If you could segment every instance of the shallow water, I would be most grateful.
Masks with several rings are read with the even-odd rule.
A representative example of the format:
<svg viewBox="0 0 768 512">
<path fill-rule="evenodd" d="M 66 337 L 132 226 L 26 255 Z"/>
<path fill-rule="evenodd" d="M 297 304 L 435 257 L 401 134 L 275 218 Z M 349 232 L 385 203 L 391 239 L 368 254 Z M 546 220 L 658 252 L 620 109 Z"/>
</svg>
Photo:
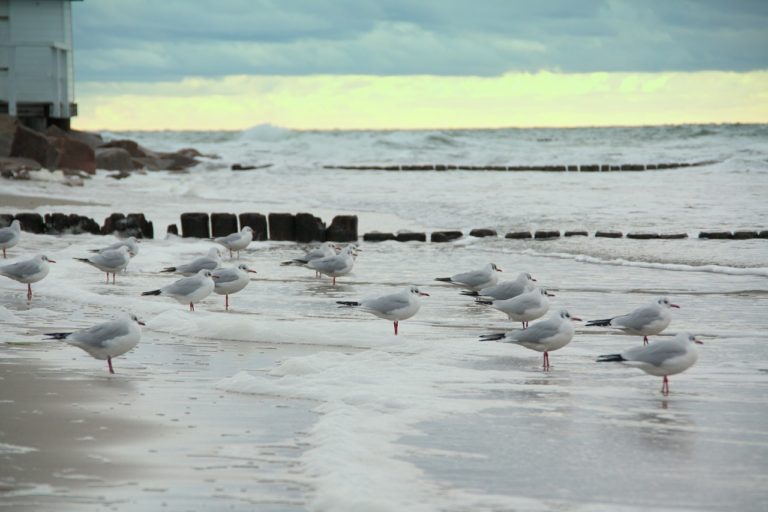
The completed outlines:
<svg viewBox="0 0 768 512">
<path fill-rule="evenodd" d="M 4 504 L 16 510 L 131 510 L 137 508 L 265 510 L 764 510 L 768 505 L 768 394 L 768 263 L 767 240 L 622 240 L 574 237 L 541 242 L 466 238 L 450 244 L 364 243 L 354 271 L 334 286 L 305 269 L 278 265 L 301 252 L 295 243 L 256 242 L 241 257 L 259 272 L 245 291 L 232 296 L 233 312 L 224 312 L 222 296 L 208 297 L 193 314 L 169 298 L 139 296 L 176 278 L 157 271 L 205 253 L 212 242 L 173 238 L 142 241 L 141 251 L 115 285 L 103 285 L 103 273 L 71 259 L 113 240 L 87 235 L 27 235 L 11 257 L 42 252 L 58 261 L 27 304 L 24 286 L 0 277 L 0 374 L 8 385 L 0 386 L 0 480 Z M 188 174 L 152 173 L 115 182 L 101 174 L 79 189 L 8 181 L 8 192 L 97 201 L 110 206 L 73 206 L 65 210 L 102 218 L 114 211 L 144 211 L 160 233 L 184 211 L 310 211 L 328 220 L 337 213 L 359 213 L 362 231 L 490 227 L 501 229 L 577 228 L 685 232 L 694 237 L 699 228 L 766 229 L 768 180 L 764 127 L 731 127 L 540 131 L 303 133 L 263 127 L 245 133 L 136 135 L 150 148 L 172 149 L 191 144 L 223 155 Z M 661 380 L 631 368 L 593 362 L 598 354 L 618 352 L 641 339 L 581 324 L 572 344 L 551 354 L 552 372 L 541 372 L 541 354 L 517 346 L 477 342 L 478 334 L 517 326 L 433 278 L 479 267 L 493 260 L 503 269 L 502 280 L 526 270 L 556 294 L 551 305 L 587 319 L 614 316 L 666 294 L 681 306 L 664 336 L 688 330 L 704 339 L 697 365 L 672 378 L 669 398 L 659 394 Z M 579 163 L 714 159 L 718 164 L 680 170 L 608 174 L 448 172 L 400 173 L 323 170 L 320 164 L 369 162 L 566 163 L 578 159 Z M 123 310 L 132 310 L 148 323 L 140 346 L 115 361 L 116 376 L 106 374 L 106 364 L 64 344 L 42 341 L 41 333 L 89 326 Z M 413 319 L 402 322 L 396 338 L 389 322 L 334 304 L 395 291 L 415 283 L 431 294 Z M 276 165 L 262 171 L 231 173 L 230 162 L 254 163 L 257 156 Z"/>
</svg>

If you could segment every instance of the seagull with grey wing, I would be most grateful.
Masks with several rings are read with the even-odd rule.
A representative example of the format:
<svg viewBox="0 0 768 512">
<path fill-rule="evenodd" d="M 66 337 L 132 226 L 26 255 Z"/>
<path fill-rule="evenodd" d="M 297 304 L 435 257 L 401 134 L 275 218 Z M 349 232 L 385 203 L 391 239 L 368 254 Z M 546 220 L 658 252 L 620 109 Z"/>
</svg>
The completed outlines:
<svg viewBox="0 0 768 512">
<path fill-rule="evenodd" d="M 347 307 L 359 307 L 363 310 L 383 319 L 393 321 L 394 325 L 394 334 L 398 336 L 398 330 L 399 322 L 412 317 L 418 312 L 421 306 L 420 297 L 429 296 L 429 293 L 421 292 L 417 286 L 410 286 L 410 287 L 397 293 L 385 295 L 374 299 L 359 301 L 337 301 L 337 304 Z"/>
<path fill-rule="evenodd" d="M 572 340 L 575 331 L 571 322 L 582 320 L 572 315 L 566 310 L 561 310 L 558 314 L 547 319 L 535 323 L 526 329 L 518 329 L 507 332 L 482 335 L 479 341 L 496 341 L 516 344 L 543 353 L 543 367 L 545 371 L 549 370 L 550 366 L 548 353 L 566 346 Z"/>
<path fill-rule="evenodd" d="M 554 294 L 549 293 L 545 288 L 535 288 L 530 291 L 509 299 L 501 300 L 488 300 L 481 298 L 476 299 L 476 303 L 480 304 L 489 305 L 507 315 L 509 320 L 518 321 L 523 324 L 523 329 L 527 329 L 529 321 L 537 319 L 545 315 L 549 309 L 549 304 L 548 297 L 554 297 Z"/>
<path fill-rule="evenodd" d="M 203 269 L 193 276 L 185 277 L 169 285 L 159 289 L 145 292 L 142 292 L 141 296 L 155 296 L 162 295 L 171 297 L 183 304 L 189 304 L 190 311 L 195 311 L 194 307 L 194 303 L 199 302 L 205 298 L 213 292 L 215 287 L 214 281 L 211 270 Z"/>
<path fill-rule="evenodd" d="M 220 248 L 216 247 L 211 247 L 206 256 L 202 256 L 195 259 L 188 263 L 164 268 L 161 272 L 166 273 L 179 273 L 185 276 L 191 276 L 198 273 L 201 270 L 213 270 L 220 267 L 222 263 Z"/>
<path fill-rule="evenodd" d="M 0 228 L 0 247 L 3 253 L 3 258 L 7 258 L 6 250 L 17 245 L 20 240 L 21 234 L 21 225 L 19 219 L 14 219 L 8 227 Z"/>
<path fill-rule="evenodd" d="M 335 287 L 337 277 L 349 274 L 353 268 L 358 249 L 356 245 L 350 244 L 343 249 L 339 254 L 311 260 L 307 262 L 304 266 L 322 274 L 332 278 L 332 283 Z"/>
<path fill-rule="evenodd" d="M 514 280 L 506 281 L 480 289 L 479 291 L 473 291 L 465 290 L 459 293 L 463 295 L 478 297 L 489 297 L 496 300 L 503 300 L 512 298 L 531 290 L 536 285 L 532 284 L 537 281 L 532 277 L 530 273 L 525 272 L 521 272 Z"/>
<path fill-rule="evenodd" d="M 119 356 L 133 349 L 139 342 L 141 338 L 141 326 L 146 325 L 134 315 L 126 313 L 118 318 L 86 329 L 72 332 L 61 332 L 44 334 L 50 339 L 63 341 L 69 344 L 82 349 L 96 359 L 101 360 L 107 360 L 110 373 L 115 374 L 112 363 L 112 358 Z"/>
<path fill-rule="evenodd" d="M 496 284 L 498 280 L 497 272 L 503 271 L 494 263 L 489 263 L 484 267 L 477 270 L 456 274 L 450 277 L 436 278 L 436 281 L 451 283 L 475 292 Z"/>
<path fill-rule="evenodd" d="M 244 249 L 253 241 L 253 229 L 249 226 L 244 226 L 240 232 L 229 234 L 228 236 L 214 238 L 214 241 L 222 245 L 230 251 L 230 257 L 233 257 L 233 252 L 236 252 L 239 259 L 239 251 Z"/>
<path fill-rule="evenodd" d="M 319 246 L 306 252 L 304 256 L 287 261 L 282 262 L 280 266 L 288 266 L 292 265 L 299 266 L 305 266 L 310 261 L 317 259 L 334 256 L 338 253 L 339 247 L 334 242 L 325 242 Z M 316 272 L 316 277 L 320 276 L 320 272 Z"/>
<path fill-rule="evenodd" d="M 671 322 L 671 315 L 670 308 L 680 308 L 679 305 L 671 303 L 667 297 L 660 297 L 652 303 L 648 305 L 640 307 L 627 314 L 606 319 L 588 321 L 585 326 L 617 327 L 627 334 L 643 336 L 644 345 L 648 345 L 648 336 L 661 333 Z"/>
<path fill-rule="evenodd" d="M 2 266 L 0 266 L 0 275 L 28 285 L 28 289 L 27 296 L 28 300 L 32 300 L 32 293 L 31 284 L 40 281 L 48 275 L 49 271 L 49 267 L 48 263 L 55 263 L 55 261 L 48 258 L 44 255 L 38 255 L 30 259 L 17 262 Z"/>
<path fill-rule="evenodd" d="M 669 395 L 669 381 L 668 376 L 680 373 L 688 369 L 698 360 L 698 350 L 695 344 L 704 344 L 690 333 L 679 333 L 671 340 L 664 340 L 655 342 L 647 346 L 634 347 L 620 353 L 599 356 L 596 362 L 620 362 L 628 366 L 639 368 L 646 373 L 656 376 L 662 376 L 663 380 L 661 392 L 665 395 Z"/>
<path fill-rule="evenodd" d="M 139 252 L 139 242 L 134 235 L 125 239 L 119 240 L 107 246 L 100 249 L 91 249 L 90 252 L 97 253 L 102 253 L 107 251 L 119 249 L 120 247 L 125 246 L 129 248 L 131 257 L 136 256 Z"/>
<path fill-rule="evenodd" d="M 256 273 L 256 271 L 251 269 L 245 264 L 241 264 L 234 268 L 219 268 L 212 271 L 212 277 L 214 281 L 214 293 L 221 295 L 225 295 L 225 310 L 229 311 L 229 295 L 236 293 L 242 290 L 249 284 L 250 280 L 249 273 Z"/>
<path fill-rule="evenodd" d="M 116 273 L 125 269 L 130 261 L 131 257 L 131 251 L 128 246 L 123 245 L 116 249 L 106 250 L 88 258 L 74 258 L 74 259 L 88 264 L 106 273 L 106 283 L 109 284 L 109 274 L 112 273 L 112 283 L 115 285 Z"/>
</svg>

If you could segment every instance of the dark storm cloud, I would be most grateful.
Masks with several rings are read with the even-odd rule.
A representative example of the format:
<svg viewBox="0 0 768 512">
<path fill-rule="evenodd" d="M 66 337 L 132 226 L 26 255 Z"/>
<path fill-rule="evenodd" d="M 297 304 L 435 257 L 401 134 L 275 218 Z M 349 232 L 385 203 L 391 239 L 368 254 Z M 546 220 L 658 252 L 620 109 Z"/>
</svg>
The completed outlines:
<svg viewBox="0 0 768 512">
<path fill-rule="evenodd" d="M 310 74 L 359 74 L 392 75 L 415 74 L 492 76 L 511 71 L 556 70 L 566 72 L 621 71 L 676 71 L 721 70 L 743 71 L 768 68 L 768 2 L 699 0 L 601 1 L 551 0 L 532 1 L 444 0 L 439 2 L 407 0 L 368 1 L 292 0 L 197 0 L 92 0 L 73 4 L 77 71 L 81 80 L 169 80 L 191 75 L 212 77 L 233 74 L 301 75 Z"/>
</svg>

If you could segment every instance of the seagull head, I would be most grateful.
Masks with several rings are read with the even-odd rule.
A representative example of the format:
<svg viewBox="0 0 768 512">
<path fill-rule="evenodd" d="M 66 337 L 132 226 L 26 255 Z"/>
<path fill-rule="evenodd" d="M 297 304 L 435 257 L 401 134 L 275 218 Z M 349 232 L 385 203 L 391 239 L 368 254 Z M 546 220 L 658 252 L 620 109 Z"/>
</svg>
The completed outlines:
<svg viewBox="0 0 768 512">
<path fill-rule="evenodd" d="M 417 286 L 411 286 L 409 291 L 411 292 L 409 293 L 419 296 L 429 296 L 429 294 L 425 292 L 421 292 Z"/>
<path fill-rule="evenodd" d="M 559 314 L 560 318 L 565 319 L 563 320 L 580 321 L 583 320 L 579 317 L 573 316 L 566 310 L 561 310 Z"/>
<path fill-rule="evenodd" d="M 657 299 L 657 303 L 662 307 L 671 308 L 680 308 L 680 306 L 676 304 L 671 303 L 671 301 L 666 297 L 659 297 L 661 298 Z"/>
<path fill-rule="evenodd" d="M 255 274 L 257 273 L 256 271 L 251 269 L 245 264 L 239 264 L 237 268 L 246 272 Z"/>
</svg>

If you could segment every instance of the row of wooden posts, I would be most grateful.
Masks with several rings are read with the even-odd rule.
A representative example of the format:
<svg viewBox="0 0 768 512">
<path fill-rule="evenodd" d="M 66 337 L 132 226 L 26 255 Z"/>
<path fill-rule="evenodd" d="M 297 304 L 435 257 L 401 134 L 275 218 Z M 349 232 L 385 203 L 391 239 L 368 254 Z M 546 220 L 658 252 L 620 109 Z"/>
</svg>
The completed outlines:
<svg viewBox="0 0 768 512">
<path fill-rule="evenodd" d="M 302 243 L 329 241 L 340 242 L 353 242 L 359 240 L 357 215 L 339 215 L 334 217 L 328 226 L 318 217 L 310 213 L 271 213 L 267 215 L 256 213 L 183 213 L 180 219 L 181 231 L 175 223 L 167 227 L 168 233 L 185 237 L 208 238 L 225 236 L 250 225 L 254 232 L 254 240 L 292 241 Z M 35 233 L 61 234 L 66 233 L 116 234 L 121 237 L 154 238 L 154 225 L 142 213 L 114 213 L 107 217 L 101 226 L 93 219 L 77 214 L 51 213 L 43 215 L 36 213 L 19 213 L 14 215 L 0 213 L 0 227 L 8 226 L 15 219 L 19 220 L 23 230 Z M 462 238 L 465 232 L 458 230 L 440 230 L 429 233 L 408 231 L 388 232 L 373 231 L 363 234 L 362 241 L 373 242 L 391 241 L 448 242 Z M 536 230 L 532 231 L 511 231 L 504 234 L 504 238 L 522 240 L 549 240 L 561 237 L 590 236 L 587 230 Z M 610 230 L 598 230 L 591 234 L 598 238 L 660 239 L 688 239 L 688 233 L 625 232 Z M 734 231 L 702 231 L 697 234 L 699 239 L 768 239 L 768 230 L 738 230 Z M 499 233 L 494 229 L 480 228 L 469 231 L 469 237 L 498 237 Z"/>
</svg>

